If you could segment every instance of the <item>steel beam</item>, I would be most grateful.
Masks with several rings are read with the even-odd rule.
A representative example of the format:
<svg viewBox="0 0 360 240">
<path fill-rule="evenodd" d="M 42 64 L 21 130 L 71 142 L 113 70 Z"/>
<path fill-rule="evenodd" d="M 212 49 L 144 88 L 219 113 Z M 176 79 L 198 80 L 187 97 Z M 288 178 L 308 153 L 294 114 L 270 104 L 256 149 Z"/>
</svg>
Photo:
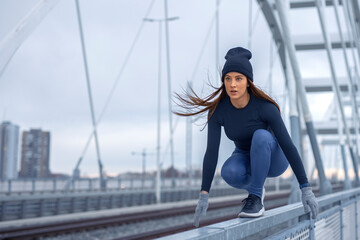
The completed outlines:
<svg viewBox="0 0 360 240">
<path fill-rule="evenodd" d="M 284 36 L 284 41 L 289 54 L 289 57 L 294 74 L 294 77 L 299 95 L 299 100 L 301 101 L 301 105 L 304 119 L 311 144 L 318 173 L 320 181 L 320 194 L 327 194 L 332 192 L 332 189 L 330 183 L 325 176 L 323 164 L 321 157 L 319 148 L 313 123 L 312 117 L 306 97 L 305 88 L 303 84 L 298 62 L 295 53 L 295 47 L 293 43 L 290 30 L 285 13 L 285 8 L 283 0 L 276 0 L 276 7 L 278 11 L 279 18 L 281 23 Z"/>
</svg>

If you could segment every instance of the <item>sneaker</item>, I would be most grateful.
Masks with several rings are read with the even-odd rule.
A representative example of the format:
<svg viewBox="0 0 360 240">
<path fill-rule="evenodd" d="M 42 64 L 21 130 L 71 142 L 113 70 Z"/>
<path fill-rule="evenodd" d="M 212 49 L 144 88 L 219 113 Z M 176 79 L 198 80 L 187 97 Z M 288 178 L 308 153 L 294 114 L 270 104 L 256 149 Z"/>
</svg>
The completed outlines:
<svg viewBox="0 0 360 240">
<path fill-rule="evenodd" d="M 265 211 L 264 209 L 263 202 L 264 195 L 261 198 L 253 194 L 249 194 L 249 196 L 243 200 L 241 201 L 245 204 L 244 205 L 242 209 L 238 215 L 238 217 L 258 217 L 263 215 Z M 263 192 L 264 193 L 264 189 Z"/>
</svg>

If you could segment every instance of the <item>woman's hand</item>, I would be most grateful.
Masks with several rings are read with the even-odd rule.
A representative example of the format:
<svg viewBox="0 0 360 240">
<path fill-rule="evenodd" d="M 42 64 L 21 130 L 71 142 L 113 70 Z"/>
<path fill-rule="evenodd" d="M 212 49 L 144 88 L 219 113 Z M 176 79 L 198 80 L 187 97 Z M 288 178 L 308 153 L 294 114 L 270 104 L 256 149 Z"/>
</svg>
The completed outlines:
<svg viewBox="0 0 360 240">
<path fill-rule="evenodd" d="M 319 209 L 318 203 L 312 191 L 312 188 L 310 187 L 305 187 L 301 189 L 302 195 L 302 201 L 304 208 L 304 210 L 306 213 L 310 211 L 311 209 L 312 214 L 312 218 L 315 219 L 318 213 Z"/>
<path fill-rule="evenodd" d="M 197 227 L 199 226 L 200 216 L 201 215 L 202 215 L 206 216 L 206 212 L 208 207 L 208 199 L 209 195 L 207 192 L 203 191 L 200 193 L 200 197 L 196 208 L 194 217 L 194 221 L 193 225 Z"/>
</svg>

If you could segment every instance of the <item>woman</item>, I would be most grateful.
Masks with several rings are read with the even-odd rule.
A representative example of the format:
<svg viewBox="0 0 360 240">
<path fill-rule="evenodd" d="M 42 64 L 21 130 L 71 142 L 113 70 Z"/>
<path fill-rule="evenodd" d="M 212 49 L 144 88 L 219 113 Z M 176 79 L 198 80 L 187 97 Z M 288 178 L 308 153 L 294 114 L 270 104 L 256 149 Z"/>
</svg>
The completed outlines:
<svg viewBox="0 0 360 240">
<path fill-rule="evenodd" d="M 208 126 L 207 147 L 203 163 L 202 185 L 199 200 L 195 212 L 194 225 L 198 228 L 200 215 L 206 215 L 208 204 L 208 198 L 218 159 L 218 153 L 222 125 L 228 138 L 235 142 L 235 150 L 222 166 L 221 175 L 230 186 L 241 189 L 246 189 L 249 193 L 248 197 L 242 201 L 242 208 L 238 217 L 259 217 L 265 213 L 263 204 L 264 194 L 264 183 L 267 177 L 278 177 L 287 169 L 289 163 L 297 178 L 302 194 L 302 200 L 305 212 L 308 212 L 310 207 L 313 219 L 317 217 L 318 209 L 318 204 L 308 180 L 300 157 L 288 133 L 280 114 L 280 108 L 275 101 L 254 85 L 253 80 L 253 72 L 250 60 L 252 56 L 250 51 L 240 47 L 229 50 L 225 57 L 226 61 L 222 70 L 222 86 L 206 98 L 201 100 L 192 89 L 192 94 L 186 93 L 185 97 L 176 94 L 177 98 L 183 103 L 182 107 L 188 110 L 192 110 L 201 107 L 205 107 L 199 111 L 184 113 L 175 113 L 182 116 L 191 116 L 208 111 Z"/>
</svg>

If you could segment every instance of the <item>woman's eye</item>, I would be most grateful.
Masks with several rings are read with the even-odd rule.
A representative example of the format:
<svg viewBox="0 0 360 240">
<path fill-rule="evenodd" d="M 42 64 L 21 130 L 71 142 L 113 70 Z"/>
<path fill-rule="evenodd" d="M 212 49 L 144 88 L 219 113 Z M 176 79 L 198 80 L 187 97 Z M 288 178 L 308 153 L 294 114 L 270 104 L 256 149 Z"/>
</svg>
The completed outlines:
<svg viewBox="0 0 360 240">
<path fill-rule="evenodd" d="M 240 81 L 242 78 L 237 78 L 236 80 Z"/>
</svg>

